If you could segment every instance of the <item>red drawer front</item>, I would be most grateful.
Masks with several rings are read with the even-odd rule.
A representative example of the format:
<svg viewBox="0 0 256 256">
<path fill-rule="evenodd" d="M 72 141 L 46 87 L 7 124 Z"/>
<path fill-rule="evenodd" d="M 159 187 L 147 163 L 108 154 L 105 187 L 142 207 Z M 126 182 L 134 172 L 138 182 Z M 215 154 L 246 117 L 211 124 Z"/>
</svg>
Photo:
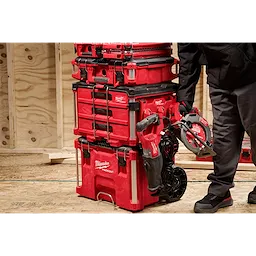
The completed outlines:
<svg viewBox="0 0 256 256">
<path fill-rule="evenodd" d="M 118 147 L 123 145 L 132 146 L 136 146 L 138 142 L 136 131 L 136 124 L 145 117 L 145 112 L 157 113 L 159 106 L 162 112 L 162 106 L 167 116 L 168 114 L 169 107 L 176 102 L 175 97 L 171 92 L 158 92 L 158 94 L 148 95 L 135 97 L 134 102 L 132 104 L 127 93 L 123 91 L 108 91 L 108 94 L 105 90 L 86 88 L 81 87 L 74 91 L 76 100 L 77 120 L 76 128 L 74 130 L 75 135 L 85 136 L 89 142 L 105 140 L 112 146 Z M 132 106 L 137 106 L 137 112 Z M 106 93 L 108 96 L 108 102 L 106 99 Z"/>
</svg>

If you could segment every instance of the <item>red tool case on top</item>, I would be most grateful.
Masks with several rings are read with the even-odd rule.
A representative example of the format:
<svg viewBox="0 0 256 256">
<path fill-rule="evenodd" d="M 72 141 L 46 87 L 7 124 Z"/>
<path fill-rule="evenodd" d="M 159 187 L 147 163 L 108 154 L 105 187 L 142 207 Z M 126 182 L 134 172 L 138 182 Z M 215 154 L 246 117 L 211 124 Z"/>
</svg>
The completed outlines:
<svg viewBox="0 0 256 256">
<path fill-rule="evenodd" d="M 103 59 L 90 59 L 78 57 L 72 61 L 73 69 L 72 77 L 76 79 L 85 81 L 88 83 L 101 83 L 108 84 L 116 86 L 123 85 L 130 85 L 132 86 L 146 84 L 153 84 L 165 82 L 170 81 L 178 77 L 178 61 L 172 57 L 166 57 L 146 59 L 138 59 L 129 61 L 115 60 L 111 60 L 107 61 Z"/>
<path fill-rule="evenodd" d="M 167 57 L 172 54 L 171 43 L 75 43 L 74 45 L 77 56 L 91 58 L 95 58 L 118 59 L 125 59 L 125 60 L 133 58 L 142 58 L 163 57 Z"/>
<path fill-rule="evenodd" d="M 141 211 L 146 206 L 158 202 L 159 198 L 157 197 L 152 197 L 149 192 L 147 187 L 148 185 L 142 159 L 138 151 L 128 147 L 113 148 L 102 146 L 88 142 L 83 138 L 75 139 L 75 148 L 81 151 L 81 170 L 80 170 L 82 183 L 77 185 L 76 192 L 82 196 L 92 199 L 109 201 L 117 205 L 122 208 L 133 211 Z"/>
<path fill-rule="evenodd" d="M 76 113 L 74 134 L 76 135 L 85 136 L 87 140 L 91 142 L 104 140 L 112 146 L 117 147 L 124 146 L 136 146 L 138 142 L 136 131 L 136 124 L 144 118 L 144 113 L 157 113 L 160 109 L 167 117 L 168 115 L 169 107 L 175 104 L 176 100 L 175 93 L 178 85 L 174 83 L 165 83 L 152 85 L 132 87 L 126 86 L 112 87 L 114 86 L 91 85 L 81 81 L 73 84 L 74 99 L 75 105 L 75 113 Z"/>
</svg>

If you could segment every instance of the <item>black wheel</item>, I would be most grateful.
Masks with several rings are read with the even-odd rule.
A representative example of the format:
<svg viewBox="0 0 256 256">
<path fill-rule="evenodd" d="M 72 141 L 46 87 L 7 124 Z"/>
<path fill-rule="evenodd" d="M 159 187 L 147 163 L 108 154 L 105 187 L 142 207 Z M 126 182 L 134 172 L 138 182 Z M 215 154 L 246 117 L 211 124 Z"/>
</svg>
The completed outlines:
<svg viewBox="0 0 256 256">
<path fill-rule="evenodd" d="M 183 168 L 177 167 L 172 168 L 168 167 L 163 171 L 162 176 L 163 181 L 164 185 L 164 194 L 160 196 L 159 200 L 164 200 L 169 203 L 172 202 L 178 201 L 182 197 L 186 190 L 187 186 L 187 177 L 186 173 Z"/>
</svg>

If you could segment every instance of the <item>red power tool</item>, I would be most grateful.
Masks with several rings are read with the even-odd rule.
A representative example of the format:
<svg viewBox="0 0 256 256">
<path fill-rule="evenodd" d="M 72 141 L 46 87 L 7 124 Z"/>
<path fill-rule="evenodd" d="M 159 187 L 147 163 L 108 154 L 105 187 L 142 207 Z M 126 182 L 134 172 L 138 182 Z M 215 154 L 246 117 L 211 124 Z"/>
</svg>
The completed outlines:
<svg viewBox="0 0 256 256">
<path fill-rule="evenodd" d="M 157 112 L 146 117 L 141 121 L 137 123 L 136 130 L 137 128 L 137 134 L 141 144 L 143 151 L 142 155 L 148 182 L 148 188 L 152 193 L 153 196 L 159 196 L 159 199 L 171 202 L 179 200 L 185 192 L 187 184 L 187 177 L 185 171 L 181 168 L 174 166 L 174 156 L 178 150 L 178 141 L 174 133 L 169 125 L 169 121 L 166 117 L 166 109 L 158 108 Z"/>
<path fill-rule="evenodd" d="M 201 117 L 197 108 L 193 108 L 191 112 L 183 116 L 180 114 L 179 107 L 180 103 L 170 104 L 168 111 L 161 109 L 162 110 L 145 117 L 142 121 L 138 122 L 136 127 L 138 136 L 143 150 L 143 159 L 148 181 L 148 189 L 156 195 L 169 202 L 179 200 L 185 192 L 187 184 L 187 177 L 185 172 L 182 168 L 174 166 L 174 157 L 178 150 L 178 142 L 177 138 L 181 140 L 185 146 L 199 157 L 212 156 L 216 155 L 212 148 L 210 141 L 211 135 L 207 120 Z"/>
<path fill-rule="evenodd" d="M 188 149 L 199 157 L 215 156 L 217 154 L 213 150 L 210 142 L 211 140 L 211 132 L 208 123 L 200 114 L 199 110 L 195 107 L 187 114 L 185 116 L 181 115 L 179 110 L 180 108 L 180 103 L 178 102 L 171 106 L 170 117 L 170 122 L 171 124 L 179 134 L 176 133 L 178 137 Z"/>
</svg>

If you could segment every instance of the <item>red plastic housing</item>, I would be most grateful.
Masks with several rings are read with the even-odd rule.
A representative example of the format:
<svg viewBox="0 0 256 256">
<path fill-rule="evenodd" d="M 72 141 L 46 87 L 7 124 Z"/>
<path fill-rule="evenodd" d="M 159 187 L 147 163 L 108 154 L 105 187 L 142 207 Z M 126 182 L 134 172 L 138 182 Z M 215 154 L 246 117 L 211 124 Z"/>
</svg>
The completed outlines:
<svg viewBox="0 0 256 256">
<path fill-rule="evenodd" d="M 138 152 L 126 147 L 123 147 L 115 149 L 94 145 L 89 145 L 86 143 L 81 143 L 77 140 L 75 140 L 75 148 L 80 149 L 81 151 L 82 184 L 76 187 L 76 191 L 79 195 L 96 200 L 105 200 L 114 203 L 119 207 L 131 211 L 139 211 L 144 209 L 148 205 L 158 202 L 159 198 L 157 197 L 152 197 L 147 187 L 148 185 L 146 175 L 141 157 Z"/>
<path fill-rule="evenodd" d="M 178 60 L 171 57 L 164 57 L 162 58 L 144 59 L 128 61 L 118 61 L 100 62 L 96 59 L 92 59 L 78 58 L 72 61 L 73 69 L 72 77 L 78 80 L 82 80 L 88 83 L 102 83 L 116 86 L 123 85 L 131 86 L 147 84 L 154 84 L 166 82 L 171 81 L 178 77 Z"/>
<path fill-rule="evenodd" d="M 171 43 L 75 43 L 74 45 L 77 56 L 91 58 L 121 59 L 152 58 L 155 57 L 167 57 L 172 54 Z"/>
</svg>

